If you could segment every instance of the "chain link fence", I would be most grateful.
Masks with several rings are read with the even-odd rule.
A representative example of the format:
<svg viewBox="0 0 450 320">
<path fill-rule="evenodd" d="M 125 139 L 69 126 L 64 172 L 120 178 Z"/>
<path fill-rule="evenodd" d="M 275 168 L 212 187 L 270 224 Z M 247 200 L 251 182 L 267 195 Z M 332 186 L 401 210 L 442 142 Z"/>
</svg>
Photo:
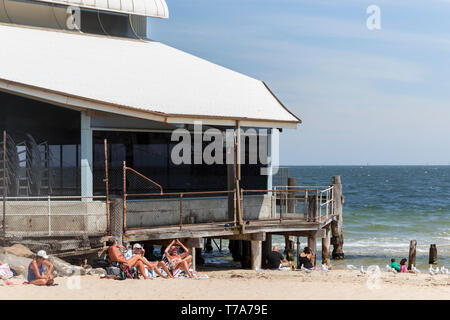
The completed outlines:
<svg viewBox="0 0 450 320">
<path fill-rule="evenodd" d="M 103 179 L 98 184 L 104 186 L 99 195 L 91 196 L 80 196 L 81 188 L 79 179 L 81 175 L 80 160 L 75 160 L 72 167 L 60 161 L 55 161 L 52 151 L 56 146 L 50 146 L 45 142 L 36 142 L 32 136 L 27 134 L 25 140 L 19 143 L 5 131 L 3 131 L 0 152 L 0 187 L 2 203 L 0 207 L 0 218 L 1 224 L 0 233 L 4 246 L 7 240 L 22 239 L 45 238 L 54 240 L 71 238 L 96 236 L 101 237 L 109 232 L 109 215 L 108 174 L 107 167 L 100 172 L 94 172 L 94 179 Z M 79 146 L 75 145 L 73 149 L 75 155 L 74 160 L 79 156 Z M 107 156 L 107 148 L 105 148 L 105 159 Z M 63 146 L 59 146 L 62 152 Z"/>
</svg>

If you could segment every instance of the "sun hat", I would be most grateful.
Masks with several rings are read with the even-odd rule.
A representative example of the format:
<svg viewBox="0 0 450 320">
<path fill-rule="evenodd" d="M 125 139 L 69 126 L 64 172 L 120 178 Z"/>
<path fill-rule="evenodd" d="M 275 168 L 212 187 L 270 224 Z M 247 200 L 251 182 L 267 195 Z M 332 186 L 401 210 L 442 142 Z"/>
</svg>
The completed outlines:
<svg viewBox="0 0 450 320">
<path fill-rule="evenodd" d="M 37 252 L 37 256 L 42 258 L 44 259 L 48 259 L 48 256 L 45 250 L 41 250 Z"/>
<path fill-rule="evenodd" d="M 142 247 L 139 243 L 135 243 L 133 246 L 133 249 L 142 249 Z"/>
</svg>

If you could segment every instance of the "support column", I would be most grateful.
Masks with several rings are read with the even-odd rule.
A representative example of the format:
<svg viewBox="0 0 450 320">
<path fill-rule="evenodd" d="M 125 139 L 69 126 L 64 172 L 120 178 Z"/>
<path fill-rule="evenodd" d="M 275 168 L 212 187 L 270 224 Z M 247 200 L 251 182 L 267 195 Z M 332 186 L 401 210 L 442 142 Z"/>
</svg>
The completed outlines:
<svg viewBox="0 0 450 320">
<path fill-rule="evenodd" d="M 332 235 L 331 242 L 333 246 L 333 250 L 332 255 L 333 259 L 341 260 L 345 258 L 343 250 L 344 237 L 343 236 L 343 207 L 344 199 L 342 190 L 341 177 L 339 176 L 334 176 L 332 179 L 333 192 L 334 204 L 334 214 L 336 215 L 331 223 L 331 227 Z"/>
<path fill-rule="evenodd" d="M 92 171 L 93 163 L 93 141 L 91 125 L 91 117 L 88 112 L 82 110 L 81 115 L 81 147 L 80 145 L 81 153 L 81 196 L 89 197 L 93 195 L 93 169 Z M 83 199 L 83 201 L 90 201 L 93 199 Z"/>
<path fill-rule="evenodd" d="M 308 247 L 310 247 L 317 257 L 317 239 L 316 234 L 310 234 L 312 235 L 308 236 Z M 316 266 L 316 261 L 314 261 L 314 266 Z"/>
<path fill-rule="evenodd" d="M 293 236 L 285 236 L 285 249 L 284 253 L 288 261 L 293 261 L 292 259 L 296 258 L 295 257 L 295 237 Z"/>
<path fill-rule="evenodd" d="M 262 263 L 261 258 L 262 260 L 262 241 L 251 241 L 251 266 L 252 270 L 257 270 L 261 269 Z"/>
<path fill-rule="evenodd" d="M 325 236 L 326 237 L 322 238 L 322 264 L 329 266 L 331 265 L 330 260 L 330 244 L 331 238 L 330 233 L 330 229 L 328 226 L 325 230 Z"/>
<path fill-rule="evenodd" d="M 270 234 L 266 234 L 266 240 L 262 242 L 262 266 L 265 267 L 265 261 L 268 255 L 272 250 L 272 235 Z"/>
</svg>

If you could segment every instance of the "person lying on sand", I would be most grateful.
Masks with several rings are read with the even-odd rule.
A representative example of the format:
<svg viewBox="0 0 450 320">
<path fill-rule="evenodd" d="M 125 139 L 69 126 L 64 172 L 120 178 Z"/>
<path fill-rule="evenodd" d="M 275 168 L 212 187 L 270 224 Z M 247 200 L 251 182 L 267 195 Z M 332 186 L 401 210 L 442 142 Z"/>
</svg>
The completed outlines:
<svg viewBox="0 0 450 320">
<path fill-rule="evenodd" d="M 148 266 L 149 270 L 154 270 L 159 275 L 164 278 L 168 278 L 162 274 L 156 266 L 148 261 L 143 256 L 139 255 L 134 255 L 127 260 L 119 249 L 120 248 L 126 249 L 122 246 L 119 246 L 118 243 L 117 238 L 111 236 L 110 240 L 111 244 L 108 249 L 108 256 L 111 262 L 117 262 L 121 266 L 130 268 L 135 267 L 143 275 L 144 279 L 148 279 L 144 266 Z M 169 271 L 168 276 L 172 277 Z"/>
<path fill-rule="evenodd" d="M 174 273 L 175 270 L 180 269 L 184 270 L 190 278 L 195 278 L 189 270 L 192 261 L 192 257 L 189 253 L 188 249 L 177 239 L 171 242 L 165 251 L 165 255 L 169 263 L 170 270 Z M 185 251 L 178 255 L 178 247 L 173 243 L 177 243 Z"/>
<path fill-rule="evenodd" d="M 398 272 L 401 272 L 401 269 L 399 265 L 396 261 L 396 259 L 392 258 L 391 260 L 391 264 L 390 266 L 392 270 L 392 268 L 394 269 Z"/>
<path fill-rule="evenodd" d="M 134 256 L 136 255 L 140 255 L 143 259 L 155 267 L 152 269 L 148 269 L 147 265 L 143 265 L 146 270 L 146 274 L 148 277 L 148 273 L 150 270 L 154 270 L 159 274 L 156 270 L 160 271 L 159 270 L 159 268 L 163 268 L 164 271 L 170 276 L 172 276 L 169 270 L 166 265 L 163 261 L 152 262 L 148 261 L 145 257 L 145 250 L 139 243 L 135 243 L 133 246 L 133 250 L 125 255 L 125 258 L 129 259 Z"/>
<path fill-rule="evenodd" d="M 305 268 L 309 269 L 313 269 L 314 267 L 315 258 L 315 254 L 310 247 L 305 247 L 303 252 L 299 254 L 298 264 L 298 268 L 302 269 L 301 268 L 302 266 Z"/>
<path fill-rule="evenodd" d="M 51 275 L 53 268 L 52 263 L 48 261 L 48 256 L 44 250 L 40 250 L 36 255 L 29 265 L 28 270 L 28 283 L 39 286 L 52 285 L 54 281 Z M 48 270 L 46 274 L 44 274 L 45 270 L 45 267 L 48 267 Z"/>
<path fill-rule="evenodd" d="M 406 265 L 407 259 L 405 258 L 403 258 L 400 263 L 400 268 L 402 273 L 415 273 L 414 271 L 410 270 L 407 269 Z"/>
<path fill-rule="evenodd" d="M 282 267 L 283 263 L 291 264 L 291 262 L 285 259 L 283 255 L 280 252 L 279 254 L 279 250 L 278 246 L 273 246 L 273 251 L 268 254 L 265 260 L 266 266 L 269 269 L 278 269 Z"/>
</svg>

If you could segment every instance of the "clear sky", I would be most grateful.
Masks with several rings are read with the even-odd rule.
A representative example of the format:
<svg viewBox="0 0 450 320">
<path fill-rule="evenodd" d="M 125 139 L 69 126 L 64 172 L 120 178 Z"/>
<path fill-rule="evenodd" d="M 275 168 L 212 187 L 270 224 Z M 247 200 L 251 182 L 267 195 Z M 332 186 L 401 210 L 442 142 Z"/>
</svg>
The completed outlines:
<svg viewBox="0 0 450 320">
<path fill-rule="evenodd" d="M 171 15 L 169 20 L 151 19 L 150 30 L 151 38 L 266 82 L 285 105 L 304 121 L 297 130 L 284 130 L 280 143 L 281 163 L 293 165 L 412 164 L 449 164 L 450 157 L 450 0 L 239 0 L 167 0 Z M 368 30 L 366 23 L 369 16 L 366 12 L 369 5 L 377 5 L 381 11 L 381 30 Z"/>
</svg>

